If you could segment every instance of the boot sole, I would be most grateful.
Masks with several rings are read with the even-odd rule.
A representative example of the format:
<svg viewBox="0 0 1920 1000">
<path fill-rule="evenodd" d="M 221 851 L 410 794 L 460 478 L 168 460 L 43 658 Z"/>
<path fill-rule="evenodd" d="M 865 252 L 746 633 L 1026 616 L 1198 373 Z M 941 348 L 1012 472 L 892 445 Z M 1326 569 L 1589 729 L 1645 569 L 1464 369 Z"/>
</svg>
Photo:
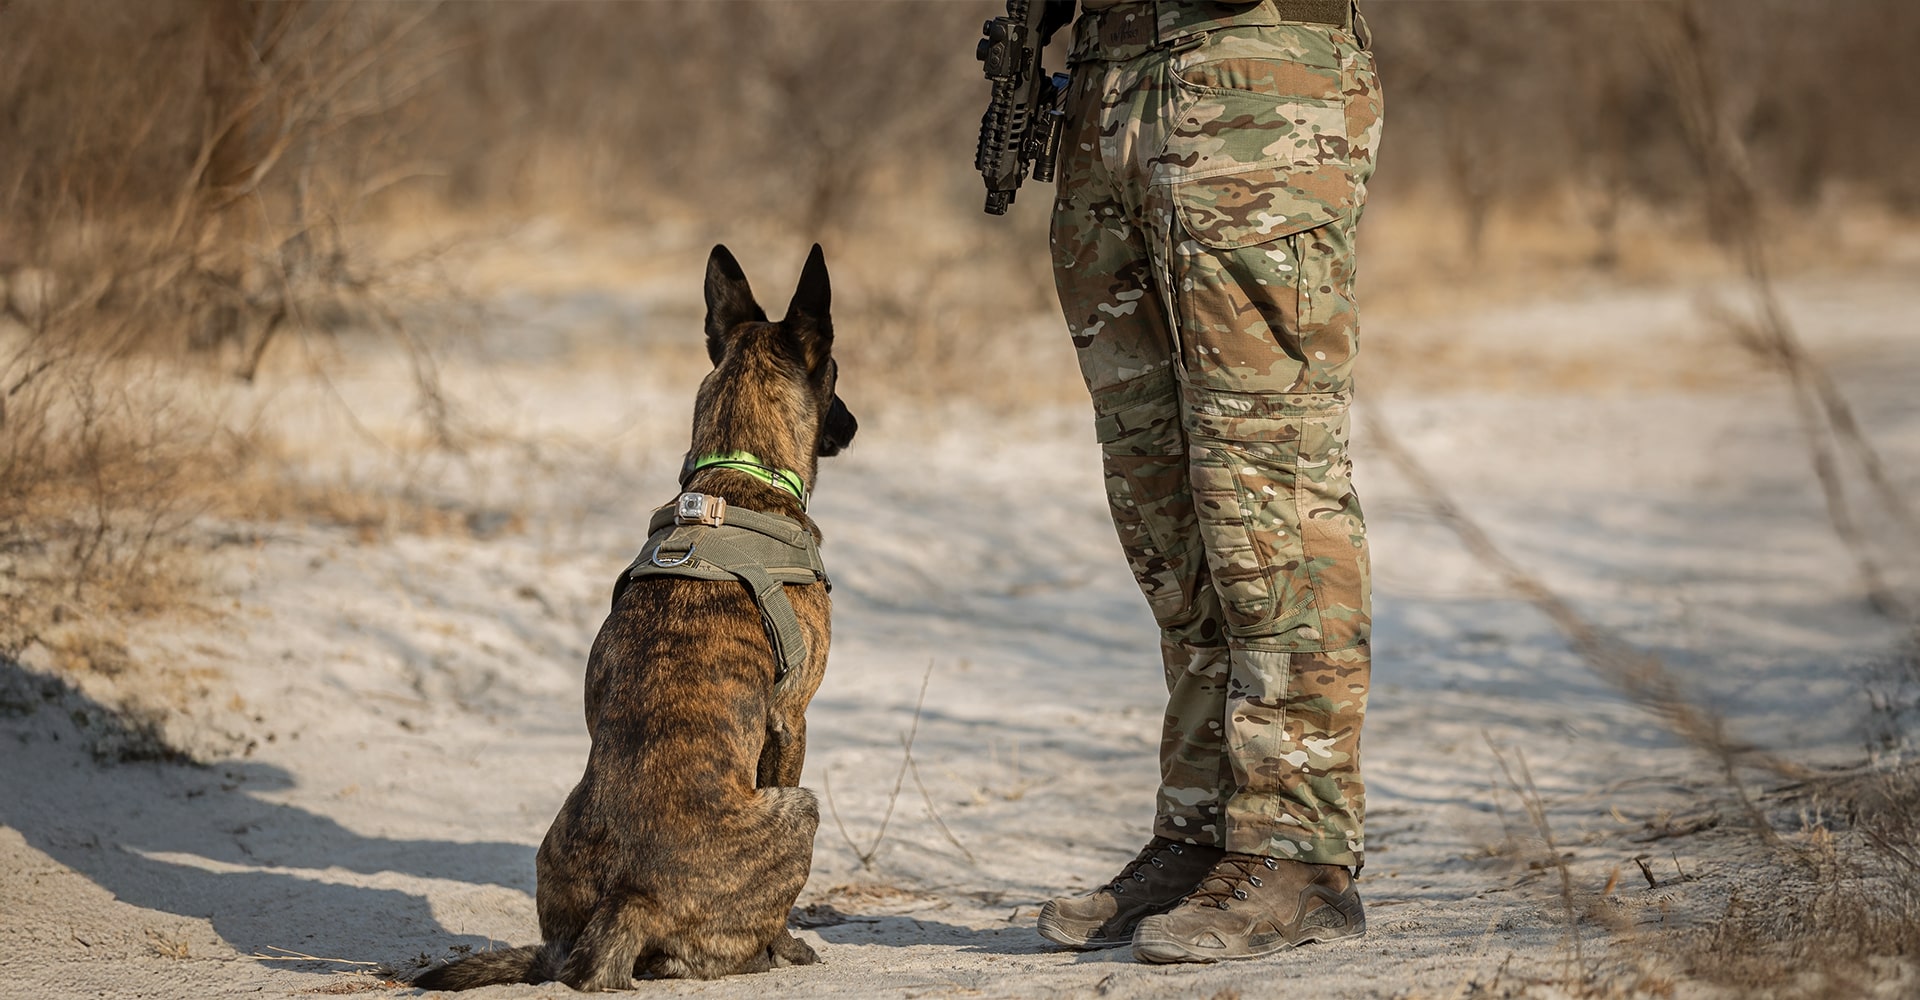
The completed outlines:
<svg viewBox="0 0 1920 1000">
<path fill-rule="evenodd" d="M 1078 950 L 1100 950 L 1132 944 L 1134 927 L 1128 927 L 1124 937 L 1094 937 L 1090 930 L 1078 930 L 1058 915 L 1056 901 L 1050 899 L 1042 908 L 1036 924 L 1036 931 L 1044 938 L 1054 943 Z M 1153 914 L 1141 914 L 1142 919 Z"/>
<path fill-rule="evenodd" d="M 1314 929 L 1294 939 L 1281 939 L 1263 950 L 1200 949 L 1149 926 L 1138 927 L 1133 940 L 1133 955 L 1137 960 L 1151 964 L 1200 963 L 1265 957 L 1309 943 L 1323 943 L 1363 937 L 1367 929 L 1363 920 L 1359 923 L 1336 929 Z"/>
</svg>

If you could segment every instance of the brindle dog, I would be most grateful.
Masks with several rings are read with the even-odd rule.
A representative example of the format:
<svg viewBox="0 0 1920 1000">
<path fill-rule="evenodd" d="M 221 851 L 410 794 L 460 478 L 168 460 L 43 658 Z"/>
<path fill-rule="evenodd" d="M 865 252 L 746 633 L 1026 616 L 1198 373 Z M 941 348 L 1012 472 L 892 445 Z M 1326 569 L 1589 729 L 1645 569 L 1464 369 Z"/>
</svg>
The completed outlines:
<svg viewBox="0 0 1920 1000">
<path fill-rule="evenodd" d="M 628 582 L 596 638 L 585 675 L 586 719 L 593 742 L 585 773 L 557 815 L 537 855 L 537 908 L 544 943 L 467 957 L 423 972 L 412 985 L 432 989 L 464 989 L 501 983 L 561 981 L 582 991 L 631 988 L 635 975 L 709 978 L 818 961 L 814 950 L 785 930 L 789 910 L 808 875 L 818 812 L 814 794 L 798 787 L 805 747 L 804 711 L 822 679 L 829 643 L 829 598 L 824 583 L 786 587 L 808 645 L 805 664 L 776 682 L 778 664 L 752 595 L 739 583 L 652 576 Z M 812 249 L 784 320 L 769 323 L 735 258 L 721 245 L 712 250 L 705 279 L 707 348 L 715 366 L 697 392 L 691 457 L 744 451 L 813 483 L 819 456 L 834 455 L 851 441 L 857 423 L 837 396 L 827 270 L 818 245 Z M 730 507 L 786 516 L 820 535 L 796 496 L 735 468 L 713 467 L 696 470 L 682 489 L 725 498 Z"/>
</svg>

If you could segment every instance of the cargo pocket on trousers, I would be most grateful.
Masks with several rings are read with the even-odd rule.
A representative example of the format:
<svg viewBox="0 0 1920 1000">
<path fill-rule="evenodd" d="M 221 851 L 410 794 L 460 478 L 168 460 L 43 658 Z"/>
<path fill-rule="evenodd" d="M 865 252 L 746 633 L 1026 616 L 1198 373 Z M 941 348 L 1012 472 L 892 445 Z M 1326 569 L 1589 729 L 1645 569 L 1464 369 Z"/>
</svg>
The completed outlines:
<svg viewBox="0 0 1920 1000">
<path fill-rule="evenodd" d="M 1181 99 L 1161 154 L 1155 158 L 1155 176 L 1171 182 L 1181 225 L 1192 238 L 1214 249 L 1237 249 L 1261 244 L 1341 218 L 1355 206 L 1347 116 L 1338 68 L 1298 65 L 1278 60 L 1235 59 L 1196 64 L 1178 71 L 1172 79 Z M 1281 93 L 1205 85 L 1209 82 L 1277 88 Z"/>
<path fill-rule="evenodd" d="M 1185 420 L 1193 448 L 1191 471 L 1196 510 L 1213 584 L 1219 595 L 1232 633 L 1240 635 L 1266 635 L 1310 625 L 1315 608 L 1302 564 L 1304 559 L 1293 480 L 1298 451 L 1300 419 L 1268 399 L 1190 388 Z"/>
<path fill-rule="evenodd" d="M 1259 93 L 1196 87 L 1182 81 L 1182 107 L 1161 167 L 1170 179 L 1172 286 L 1183 337 L 1183 361 L 1193 378 L 1217 385 L 1262 378 L 1288 384 L 1308 358 L 1301 340 L 1303 234 L 1348 216 L 1355 204 L 1345 111 L 1341 100 L 1287 99 Z M 1269 354 L 1275 346 L 1293 363 Z M 1267 358 L 1253 349 L 1267 345 Z"/>
<path fill-rule="evenodd" d="M 1273 651 L 1314 651 L 1350 645 L 1364 625 L 1364 540 L 1350 489 L 1344 445 L 1346 394 L 1290 394 L 1265 397 L 1193 390 L 1186 423 L 1194 448 L 1192 468 L 1196 514 L 1206 543 L 1206 557 L 1232 633 Z"/>
</svg>

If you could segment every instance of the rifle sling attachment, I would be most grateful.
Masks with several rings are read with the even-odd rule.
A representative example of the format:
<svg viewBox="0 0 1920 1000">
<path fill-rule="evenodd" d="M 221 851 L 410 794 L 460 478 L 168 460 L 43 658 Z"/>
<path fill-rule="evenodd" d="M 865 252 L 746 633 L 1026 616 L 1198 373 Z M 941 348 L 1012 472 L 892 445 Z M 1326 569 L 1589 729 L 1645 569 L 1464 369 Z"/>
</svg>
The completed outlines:
<svg viewBox="0 0 1920 1000">
<path fill-rule="evenodd" d="M 776 661 L 775 684 L 808 660 L 807 641 L 784 587 L 789 584 L 831 583 L 823 566 L 815 537 L 805 526 L 791 519 L 730 506 L 721 498 L 686 492 L 674 502 L 656 510 L 649 521 L 649 535 L 640 552 L 614 585 L 613 600 L 615 605 L 630 582 L 644 577 L 667 576 L 713 581 L 738 581 L 746 586 L 760 612 Z"/>
</svg>

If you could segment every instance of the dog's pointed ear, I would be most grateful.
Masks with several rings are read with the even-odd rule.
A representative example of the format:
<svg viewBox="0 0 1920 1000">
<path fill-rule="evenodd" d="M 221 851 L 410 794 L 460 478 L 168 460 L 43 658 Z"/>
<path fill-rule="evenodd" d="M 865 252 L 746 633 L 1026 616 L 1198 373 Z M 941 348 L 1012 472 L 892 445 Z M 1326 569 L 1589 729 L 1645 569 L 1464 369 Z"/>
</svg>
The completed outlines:
<svg viewBox="0 0 1920 1000">
<path fill-rule="evenodd" d="M 820 244 L 814 244 L 806 261 L 783 323 L 793 333 L 801 347 L 809 371 L 817 374 L 821 371 L 831 351 L 833 334 L 830 316 L 831 295 L 829 278 Z"/>
<path fill-rule="evenodd" d="M 731 332 L 742 323 L 767 321 L 766 313 L 755 301 L 743 270 L 725 246 L 716 244 L 710 254 L 705 277 L 705 299 L 707 311 L 704 325 L 709 356 L 716 366 L 722 358 Z"/>
<path fill-rule="evenodd" d="M 814 243 L 804 266 L 786 317 L 787 322 L 807 321 L 816 325 L 825 336 L 831 337 L 830 318 L 830 282 L 821 246 Z"/>
</svg>

